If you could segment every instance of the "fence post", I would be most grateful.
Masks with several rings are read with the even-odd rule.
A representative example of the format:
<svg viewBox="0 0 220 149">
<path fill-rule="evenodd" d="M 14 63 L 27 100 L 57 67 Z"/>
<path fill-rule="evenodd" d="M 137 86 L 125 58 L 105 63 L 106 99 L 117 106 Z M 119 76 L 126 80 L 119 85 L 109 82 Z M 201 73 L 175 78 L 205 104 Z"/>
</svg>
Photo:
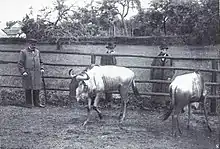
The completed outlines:
<svg viewBox="0 0 220 149">
<path fill-rule="evenodd" d="M 96 56 L 94 55 L 95 54 L 91 55 L 91 64 L 95 64 L 96 60 Z"/>
<path fill-rule="evenodd" d="M 212 100 L 211 98 L 210 107 L 210 113 L 216 114 L 217 100 L 218 99 L 214 98 Z M 216 72 L 212 72 L 212 82 L 216 83 L 217 81 L 217 73 Z M 212 60 L 212 69 L 218 69 L 218 64 L 216 60 Z M 217 93 L 216 86 L 211 86 L 211 93 L 212 95 L 216 95 Z"/>
</svg>

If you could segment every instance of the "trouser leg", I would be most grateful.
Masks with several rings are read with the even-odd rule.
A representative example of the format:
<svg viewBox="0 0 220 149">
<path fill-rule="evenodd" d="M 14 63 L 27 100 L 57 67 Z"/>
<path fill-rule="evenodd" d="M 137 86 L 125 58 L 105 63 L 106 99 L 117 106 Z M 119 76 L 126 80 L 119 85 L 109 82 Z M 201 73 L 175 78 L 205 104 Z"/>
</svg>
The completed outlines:
<svg viewBox="0 0 220 149">
<path fill-rule="evenodd" d="M 38 106 L 39 102 L 39 90 L 33 90 L 33 98 L 34 106 Z"/>
<path fill-rule="evenodd" d="M 25 97 L 27 106 L 31 107 L 32 105 L 32 94 L 31 90 L 25 90 Z"/>
<path fill-rule="evenodd" d="M 34 106 L 43 107 L 44 107 L 40 102 L 39 96 L 39 92 L 41 91 L 37 90 L 33 90 L 33 96 Z"/>
</svg>

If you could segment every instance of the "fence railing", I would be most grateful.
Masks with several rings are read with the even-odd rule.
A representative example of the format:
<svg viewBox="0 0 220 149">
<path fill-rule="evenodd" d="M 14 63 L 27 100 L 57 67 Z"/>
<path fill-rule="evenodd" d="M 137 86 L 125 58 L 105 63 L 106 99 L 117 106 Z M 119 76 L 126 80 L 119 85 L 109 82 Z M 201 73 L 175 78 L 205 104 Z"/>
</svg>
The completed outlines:
<svg viewBox="0 0 220 149">
<path fill-rule="evenodd" d="M 144 69 L 150 69 L 154 68 L 163 69 L 167 69 L 182 70 L 193 71 L 197 70 L 210 73 L 212 74 L 212 77 L 211 82 L 206 82 L 205 84 L 209 86 L 211 86 L 211 95 L 208 96 L 209 99 L 211 99 L 211 112 L 216 112 L 216 104 L 217 104 L 216 100 L 220 98 L 220 94 L 219 96 L 217 92 L 217 87 L 220 86 L 220 83 L 217 82 L 217 76 L 220 72 L 218 68 L 218 63 L 220 59 L 220 58 L 212 57 L 205 58 L 197 57 L 193 58 L 185 57 L 166 57 L 173 60 L 189 61 L 187 60 L 194 61 L 211 61 L 212 66 L 211 69 L 202 68 L 198 68 L 176 67 L 155 66 L 132 66 L 124 65 L 124 66 L 129 68 Z M 90 59 L 91 64 L 95 64 L 96 62 L 96 58 L 107 54 L 82 53 L 81 52 L 61 51 L 41 51 L 41 53 L 50 54 L 60 54 L 81 55 L 86 55 L 91 57 Z M 138 55 L 130 54 L 132 55 L 124 54 L 114 54 L 115 57 L 121 57 L 142 58 L 147 59 L 160 58 L 157 56 L 152 56 Z M 56 63 L 58 64 L 50 63 L 44 63 L 44 65 L 59 67 L 59 66 L 70 67 L 86 67 L 90 65 L 78 64 L 64 64 Z M 170 83 L 170 81 L 162 80 L 138 80 L 135 82 L 140 83 Z M 168 96 L 168 93 L 161 93 L 147 92 L 143 92 L 145 93 L 141 93 L 141 95 L 151 96 L 152 95 L 164 96 Z M 9 60 L 0 60 L 0 64 L 17 64 L 17 61 Z M 46 76 L 43 78 L 58 79 L 70 79 L 70 77 L 50 76 Z M 1 83 L 0 87 L 3 88 L 22 88 L 21 86 L 17 86 L 3 85 Z M 66 88 L 46 88 L 47 90 L 68 91 L 68 89 Z M 20 75 L 6 74 L 0 74 L 0 76 L 5 77 L 21 77 Z M 0 50 L 0 52 L 13 53 L 17 53 L 21 51 L 17 50 Z"/>
</svg>

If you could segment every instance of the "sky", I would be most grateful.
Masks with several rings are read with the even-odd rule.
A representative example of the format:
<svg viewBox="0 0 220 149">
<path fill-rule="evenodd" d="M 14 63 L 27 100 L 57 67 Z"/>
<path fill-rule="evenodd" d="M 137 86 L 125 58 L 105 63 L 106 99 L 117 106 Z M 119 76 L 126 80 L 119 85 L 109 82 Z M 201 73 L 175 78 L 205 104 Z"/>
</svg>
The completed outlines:
<svg viewBox="0 0 220 149">
<path fill-rule="evenodd" d="M 30 9 L 28 8 L 32 7 L 34 12 L 34 14 L 39 10 L 44 7 L 49 6 L 49 7 L 53 5 L 53 2 L 56 0 L 0 0 L 0 27 L 1 29 L 5 27 L 6 22 L 11 21 L 22 20 L 22 19 L 26 14 L 30 12 Z M 75 3 L 76 6 L 82 6 L 86 3 L 90 2 L 90 0 L 67 0 L 68 3 Z M 149 5 L 150 0 L 141 0 L 141 3 L 143 8 L 147 8 Z M 129 16 L 135 15 L 138 12 L 134 11 L 130 13 Z"/>
</svg>

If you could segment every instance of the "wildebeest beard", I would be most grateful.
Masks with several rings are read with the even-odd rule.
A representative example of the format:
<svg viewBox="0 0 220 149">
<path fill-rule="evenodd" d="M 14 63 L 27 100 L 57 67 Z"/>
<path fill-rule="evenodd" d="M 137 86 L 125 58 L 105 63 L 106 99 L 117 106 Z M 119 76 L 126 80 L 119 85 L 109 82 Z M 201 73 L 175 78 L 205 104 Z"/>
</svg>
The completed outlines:
<svg viewBox="0 0 220 149">
<path fill-rule="evenodd" d="M 70 89 L 69 93 L 70 91 L 69 95 L 70 93 L 70 97 L 75 97 L 76 95 L 76 88 L 78 87 L 79 83 L 79 81 L 77 81 L 76 77 L 73 77 L 69 86 L 69 91 Z"/>
</svg>

